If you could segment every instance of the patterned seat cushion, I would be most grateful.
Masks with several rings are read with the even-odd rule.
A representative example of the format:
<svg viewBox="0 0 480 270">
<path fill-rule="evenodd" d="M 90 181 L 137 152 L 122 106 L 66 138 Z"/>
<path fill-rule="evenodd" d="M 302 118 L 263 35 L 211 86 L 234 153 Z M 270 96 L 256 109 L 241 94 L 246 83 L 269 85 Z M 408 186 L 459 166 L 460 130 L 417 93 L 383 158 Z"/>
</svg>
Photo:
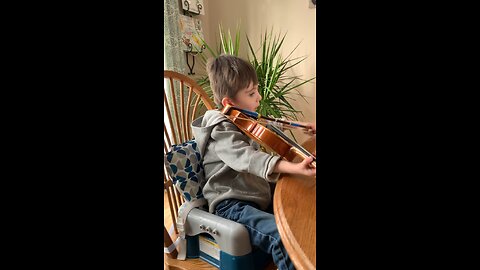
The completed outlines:
<svg viewBox="0 0 480 270">
<path fill-rule="evenodd" d="M 200 153 L 197 148 L 197 144 L 194 139 L 178 145 L 173 145 L 171 151 L 165 155 L 164 162 L 168 173 L 172 179 L 175 186 L 188 202 L 203 198 L 202 189 L 205 180 L 203 168 L 201 160 L 202 160 Z"/>
</svg>

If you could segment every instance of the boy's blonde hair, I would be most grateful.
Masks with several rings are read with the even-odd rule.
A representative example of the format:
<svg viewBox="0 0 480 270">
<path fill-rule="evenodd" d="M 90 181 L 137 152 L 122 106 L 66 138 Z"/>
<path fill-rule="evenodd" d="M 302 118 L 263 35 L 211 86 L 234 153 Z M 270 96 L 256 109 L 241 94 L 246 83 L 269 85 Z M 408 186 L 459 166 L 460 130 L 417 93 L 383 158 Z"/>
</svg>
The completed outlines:
<svg viewBox="0 0 480 270">
<path fill-rule="evenodd" d="M 252 81 L 254 85 L 258 84 L 258 79 L 255 70 L 251 64 L 241 58 L 231 55 L 221 55 L 214 59 L 210 59 L 207 64 L 207 71 L 210 82 L 210 84 L 214 97 L 214 101 L 219 109 L 224 108 L 220 101 L 225 97 L 233 99 L 239 90 L 247 88 Z"/>
</svg>

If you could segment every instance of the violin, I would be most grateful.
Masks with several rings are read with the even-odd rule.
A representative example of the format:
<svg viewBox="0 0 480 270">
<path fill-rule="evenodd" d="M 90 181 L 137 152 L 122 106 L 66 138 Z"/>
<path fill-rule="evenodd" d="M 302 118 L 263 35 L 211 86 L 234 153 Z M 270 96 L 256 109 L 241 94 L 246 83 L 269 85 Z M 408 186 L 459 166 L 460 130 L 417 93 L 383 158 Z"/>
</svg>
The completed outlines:
<svg viewBox="0 0 480 270">
<path fill-rule="evenodd" d="M 241 109 L 238 109 L 230 105 L 226 105 L 221 112 L 236 126 L 246 135 L 261 145 L 278 154 L 287 161 L 292 161 L 297 157 L 304 159 L 313 155 L 301 146 L 289 138 L 278 128 L 273 125 L 268 124 L 264 126 L 257 121 L 244 114 Z M 316 169 L 316 160 L 315 156 L 313 161 L 310 165 Z"/>
</svg>

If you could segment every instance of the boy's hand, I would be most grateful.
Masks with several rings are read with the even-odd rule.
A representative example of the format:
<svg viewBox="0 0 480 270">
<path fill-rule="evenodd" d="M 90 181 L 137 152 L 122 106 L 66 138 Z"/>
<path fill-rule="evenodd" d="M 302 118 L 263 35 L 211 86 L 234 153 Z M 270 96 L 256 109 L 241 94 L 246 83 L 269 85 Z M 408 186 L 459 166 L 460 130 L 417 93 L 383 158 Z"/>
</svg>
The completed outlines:
<svg viewBox="0 0 480 270">
<path fill-rule="evenodd" d="M 305 133 L 313 135 L 314 134 L 316 134 L 316 124 L 314 123 L 305 123 L 305 126 L 309 127 L 308 128 L 305 132 Z"/>
<path fill-rule="evenodd" d="M 278 161 L 275 166 L 273 171 L 277 173 L 283 173 L 296 174 L 310 176 L 316 176 L 316 168 L 310 165 L 313 161 L 313 157 L 312 156 L 305 158 L 302 162 L 298 163 L 296 163 L 284 160 L 278 160 Z"/>
<path fill-rule="evenodd" d="M 301 162 L 296 164 L 295 172 L 298 174 L 309 176 L 316 176 L 316 168 L 312 167 L 310 164 L 312 163 L 313 159 L 313 157 L 311 156 L 306 158 Z"/>
<path fill-rule="evenodd" d="M 303 122 L 299 122 L 297 123 L 307 127 L 308 128 L 304 130 L 304 133 L 311 135 L 317 134 L 316 133 L 316 125 L 315 123 Z"/>
</svg>

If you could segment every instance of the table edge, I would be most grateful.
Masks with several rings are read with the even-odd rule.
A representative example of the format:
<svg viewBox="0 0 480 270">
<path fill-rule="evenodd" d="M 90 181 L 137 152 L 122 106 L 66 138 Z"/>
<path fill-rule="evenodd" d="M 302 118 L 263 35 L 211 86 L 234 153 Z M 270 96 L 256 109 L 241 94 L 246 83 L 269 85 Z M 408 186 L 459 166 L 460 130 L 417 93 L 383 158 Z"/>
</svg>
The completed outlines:
<svg viewBox="0 0 480 270">
<path fill-rule="evenodd" d="M 287 231 L 290 231 L 290 235 L 294 234 L 281 222 L 281 218 L 286 219 L 282 207 L 280 207 L 282 204 L 281 195 L 281 191 L 283 187 L 282 182 L 282 178 L 277 182 L 276 189 L 274 195 L 274 214 L 277 225 L 278 230 L 283 244 L 296 268 L 300 270 L 305 270 L 316 269 L 316 268 L 305 253 L 303 251 L 297 241 L 293 237 L 289 237 Z M 285 175 L 281 175 L 280 178 L 281 178 Z"/>
</svg>

